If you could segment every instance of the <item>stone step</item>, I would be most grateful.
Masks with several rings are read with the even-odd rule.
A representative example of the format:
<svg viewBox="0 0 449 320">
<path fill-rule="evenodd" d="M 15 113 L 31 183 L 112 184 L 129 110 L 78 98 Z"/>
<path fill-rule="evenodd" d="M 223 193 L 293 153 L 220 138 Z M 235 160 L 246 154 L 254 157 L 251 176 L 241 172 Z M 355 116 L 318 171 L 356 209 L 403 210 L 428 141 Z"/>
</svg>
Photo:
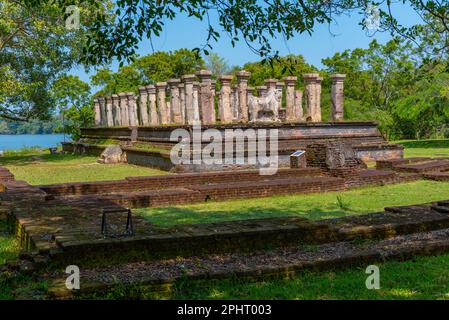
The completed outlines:
<svg viewBox="0 0 449 320">
<path fill-rule="evenodd" d="M 235 277 L 247 281 L 257 281 L 280 278 L 290 278 L 302 271 L 311 269 L 316 270 L 325 270 L 363 264 L 367 266 L 371 264 L 382 263 L 389 260 L 405 260 L 412 259 L 419 255 L 434 255 L 449 252 L 449 229 L 441 229 L 428 232 L 421 232 L 380 240 L 372 240 L 367 242 L 355 241 L 334 242 L 315 246 L 291 246 L 268 251 L 262 250 L 249 253 L 217 254 L 212 255 L 188 257 L 165 260 L 145 261 L 100 267 L 82 269 L 81 278 L 83 285 L 80 291 L 76 290 L 76 294 L 107 293 L 116 286 L 128 286 L 145 285 L 146 291 L 150 288 L 156 292 L 165 291 L 168 295 L 172 294 L 176 282 L 182 280 L 222 279 Z M 53 298 L 70 298 L 74 292 L 66 289 L 65 284 L 66 274 L 62 272 L 54 273 L 48 280 L 50 284 L 48 294 Z"/>
<path fill-rule="evenodd" d="M 395 164 L 394 169 L 401 172 L 422 173 L 427 173 L 431 172 L 449 170 L 449 160 L 445 159 L 433 159 L 431 160 L 426 162 L 422 162 L 414 164 L 410 164 L 396 165 Z"/>
<path fill-rule="evenodd" d="M 379 169 L 392 169 L 396 166 L 398 165 L 409 164 L 428 161 L 432 159 L 428 157 L 414 157 L 412 158 L 399 158 L 395 159 L 379 160 L 376 161 L 376 168 Z"/>
</svg>

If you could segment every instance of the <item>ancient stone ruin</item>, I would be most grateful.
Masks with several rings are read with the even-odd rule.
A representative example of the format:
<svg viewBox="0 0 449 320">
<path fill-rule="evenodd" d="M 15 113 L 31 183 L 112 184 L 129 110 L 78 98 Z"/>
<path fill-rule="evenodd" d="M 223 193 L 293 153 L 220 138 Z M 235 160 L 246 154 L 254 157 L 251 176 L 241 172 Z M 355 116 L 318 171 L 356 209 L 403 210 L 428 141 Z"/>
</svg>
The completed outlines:
<svg viewBox="0 0 449 320">
<path fill-rule="evenodd" d="M 304 91 L 294 89 L 297 81 L 297 76 L 289 76 L 280 81 L 276 79 L 267 79 L 264 86 L 259 86 L 255 88 L 247 86 L 251 72 L 243 71 L 238 72 L 235 78 L 231 75 L 220 76 L 218 80 L 219 86 L 216 81 L 212 80 L 212 73 L 207 70 L 202 70 L 194 74 L 185 75 L 178 79 L 170 79 L 166 81 L 139 87 L 139 92 L 137 96 L 132 92 L 122 93 L 108 97 L 98 97 L 94 99 L 95 125 L 101 127 L 184 125 L 190 125 L 199 124 L 206 125 L 240 123 L 275 122 L 321 122 L 321 78 L 318 73 L 303 74 L 305 84 Z M 331 119 L 336 120 L 343 120 L 343 83 L 345 75 L 337 74 L 332 76 L 332 110 Z M 281 106 L 285 95 L 285 109 Z M 237 85 L 232 85 L 234 80 Z"/>
<path fill-rule="evenodd" d="M 100 156 L 106 148 L 102 141 L 107 140 L 109 144 L 118 145 L 123 152 L 120 158 L 128 163 L 153 167 L 174 172 L 194 172 L 245 169 L 260 167 L 249 163 L 255 158 L 250 154 L 255 149 L 249 141 L 263 140 L 262 132 L 277 131 L 278 167 L 291 167 L 291 154 L 299 150 L 313 150 L 317 144 L 334 159 L 325 163 L 328 168 L 342 171 L 344 167 L 363 166 L 363 162 L 398 158 L 402 158 L 403 146 L 387 143 L 373 121 L 344 121 L 344 74 L 331 74 L 331 121 L 322 121 L 321 84 L 323 78 L 317 73 L 309 73 L 301 75 L 304 85 L 303 91 L 297 88 L 298 76 L 288 76 L 281 79 L 267 79 L 262 86 L 252 87 L 248 85 L 251 73 L 243 70 L 234 75 L 222 75 L 215 82 L 209 70 L 201 70 L 194 74 L 183 75 L 179 78 L 139 87 L 137 95 L 131 92 L 121 93 L 107 97 L 98 97 L 94 100 L 95 126 L 81 129 L 81 140 L 63 144 L 64 150 L 68 152 L 96 154 Z M 178 142 L 173 140 L 171 134 L 178 128 L 189 131 L 190 137 L 197 130 L 203 150 L 210 141 L 207 137 L 207 130 L 212 129 L 224 143 L 229 131 L 241 131 L 244 144 L 244 164 L 236 160 L 230 163 L 227 158 L 233 153 L 226 153 L 224 147 L 220 152 L 221 164 L 193 164 L 194 155 L 190 155 L 191 163 L 174 164 L 169 153 Z M 99 162 L 109 163 L 103 154 Z M 232 141 L 236 153 L 238 139 Z M 188 143 L 193 150 L 192 137 Z"/>
</svg>

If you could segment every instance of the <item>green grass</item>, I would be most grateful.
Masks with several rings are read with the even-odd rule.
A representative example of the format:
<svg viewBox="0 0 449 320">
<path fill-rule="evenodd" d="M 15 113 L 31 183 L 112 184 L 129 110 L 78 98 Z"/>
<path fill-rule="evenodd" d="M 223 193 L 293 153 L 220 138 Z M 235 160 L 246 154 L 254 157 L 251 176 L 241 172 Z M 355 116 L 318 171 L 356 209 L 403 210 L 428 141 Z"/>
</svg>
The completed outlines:
<svg viewBox="0 0 449 320">
<path fill-rule="evenodd" d="M 380 268 L 380 290 L 368 290 L 365 285 L 366 277 L 365 270 L 368 265 L 329 271 L 303 271 L 292 278 L 252 283 L 236 279 L 194 282 L 188 281 L 177 284 L 174 299 L 307 299 L 449 299 L 449 254 L 426 257 L 417 257 L 413 260 L 402 262 L 392 261 L 376 265 Z"/>
<path fill-rule="evenodd" d="M 0 220 L 0 265 L 4 264 L 6 261 L 11 260 L 16 258 L 18 254 L 19 248 L 18 242 L 7 232 L 7 227 L 4 221 Z"/>
<path fill-rule="evenodd" d="M 449 199 L 449 183 L 422 180 L 408 183 L 356 189 L 344 192 L 334 192 L 304 195 L 275 196 L 264 198 L 236 200 L 221 202 L 211 202 L 200 204 L 158 208 L 135 209 L 134 211 L 144 216 L 153 223 L 166 226 L 175 224 L 196 223 L 206 223 L 222 221 L 285 216 L 301 216 L 312 220 L 381 211 L 386 206 L 408 205 L 438 200 Z"/>
<path fill-rule="evenodd" d="M 405 148 L 404 152 L 404 156 L 408 158 L 411 157 L 449 157 L 449 139 L 442 139 L 440 140 L 406 140 L 396 141 L 392 142 L 402 144 Z"/>
<path fill-rule="evenodd" d="M 83 156 L 66 154 L 62 155 L 58 154 L 52 155 L 45 151 L 27 150 L 24 151 L 7 153 L 5 157 L 0 158 L 0 166 L 5 166 L 13 173 L 18 180 L 24 180 L 33 185 L 48 184 L 70 182 L 113 180 L 122 179 L 129 176 L 146 176 L 168 174 L 166 172 L 150 168 L 126 164 L 103 165 L 96 162 L 99 157 L 89 156 Z"/>
</svg>

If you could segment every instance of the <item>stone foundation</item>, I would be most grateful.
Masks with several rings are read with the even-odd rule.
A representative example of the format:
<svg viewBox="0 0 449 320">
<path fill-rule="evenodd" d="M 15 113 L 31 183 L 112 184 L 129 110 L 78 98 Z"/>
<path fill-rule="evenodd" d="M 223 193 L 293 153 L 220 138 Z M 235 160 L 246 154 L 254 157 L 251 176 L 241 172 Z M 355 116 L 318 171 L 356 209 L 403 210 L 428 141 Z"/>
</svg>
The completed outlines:
<svg viewBox="0 0 449 320">
<path fill-rule="evenodd" d="M 279 167 L 290 167 L 290 155 L 300 148 L 304 150 L 311 145 L 321 144 L 328 145 L 334 141 L 338 141 L 354 149 L 356 156 L 366 162 L 368 161 L 403 158 L 403 147 L 395 144 L 388 144 L 383 138 L 374 122 L 320 122 L 318 123 L 306 123 L 246 124 L 210 125 L 201 127 L 201 132 L 212 128 L 218 130 L 224 140 L 226 130 L 253 130 L 257 134 L 261 130 L 278 130 L 278 143 Z M 170 140 L 172 132 L 177 129 L 183 129 L 190 133 L 192 138 L 193 127 L 186 125 L 180 126 L 139 127 L 125 128 L 90 128 L 82 129 L 82 137 L 79 142 L 64 143 L 63 147 L 66 152 L 85 153 L 99 155 L 106 147 L 100 143 L 104 140 L 121 145 L 128 158 L 128 163 L 153 167 L 168 171 L 183 172 L 194 172 L 224 170 L 246 169 L 259 167 L 254 165 L 249 165 L 248 156 L 248 144 L 245 144 L 245 164 L 207 165 L 173 165 L 170 159 L 170 149 L 177 144 L 177 139 Z M 205 138 L 202 142 L 203 148 L 211 142 Z M 269 150 L 269 139 L 266 148 Z M 225 148 L 223 144 L 223 158 Z"/>
</svg>

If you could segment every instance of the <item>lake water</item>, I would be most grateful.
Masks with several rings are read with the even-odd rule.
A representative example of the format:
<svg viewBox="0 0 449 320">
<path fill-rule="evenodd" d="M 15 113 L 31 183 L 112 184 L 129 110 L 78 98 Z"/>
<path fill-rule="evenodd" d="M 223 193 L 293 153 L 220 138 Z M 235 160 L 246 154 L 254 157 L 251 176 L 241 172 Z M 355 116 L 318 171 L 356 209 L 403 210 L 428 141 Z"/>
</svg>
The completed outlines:
<svg viewBox="0 0 449 320">
<path fill-rule="evenodd" d="M 44 148 L 55 147 L 64 141 L 64 134 L 25 134 L 23 135 L 0 135 L 0 150 L 15 150 L 20 149 L 24 147 L 37 147 Z M 70 141 L 70 137 L 66 135 L 65 141 Z"/>
</svg>

